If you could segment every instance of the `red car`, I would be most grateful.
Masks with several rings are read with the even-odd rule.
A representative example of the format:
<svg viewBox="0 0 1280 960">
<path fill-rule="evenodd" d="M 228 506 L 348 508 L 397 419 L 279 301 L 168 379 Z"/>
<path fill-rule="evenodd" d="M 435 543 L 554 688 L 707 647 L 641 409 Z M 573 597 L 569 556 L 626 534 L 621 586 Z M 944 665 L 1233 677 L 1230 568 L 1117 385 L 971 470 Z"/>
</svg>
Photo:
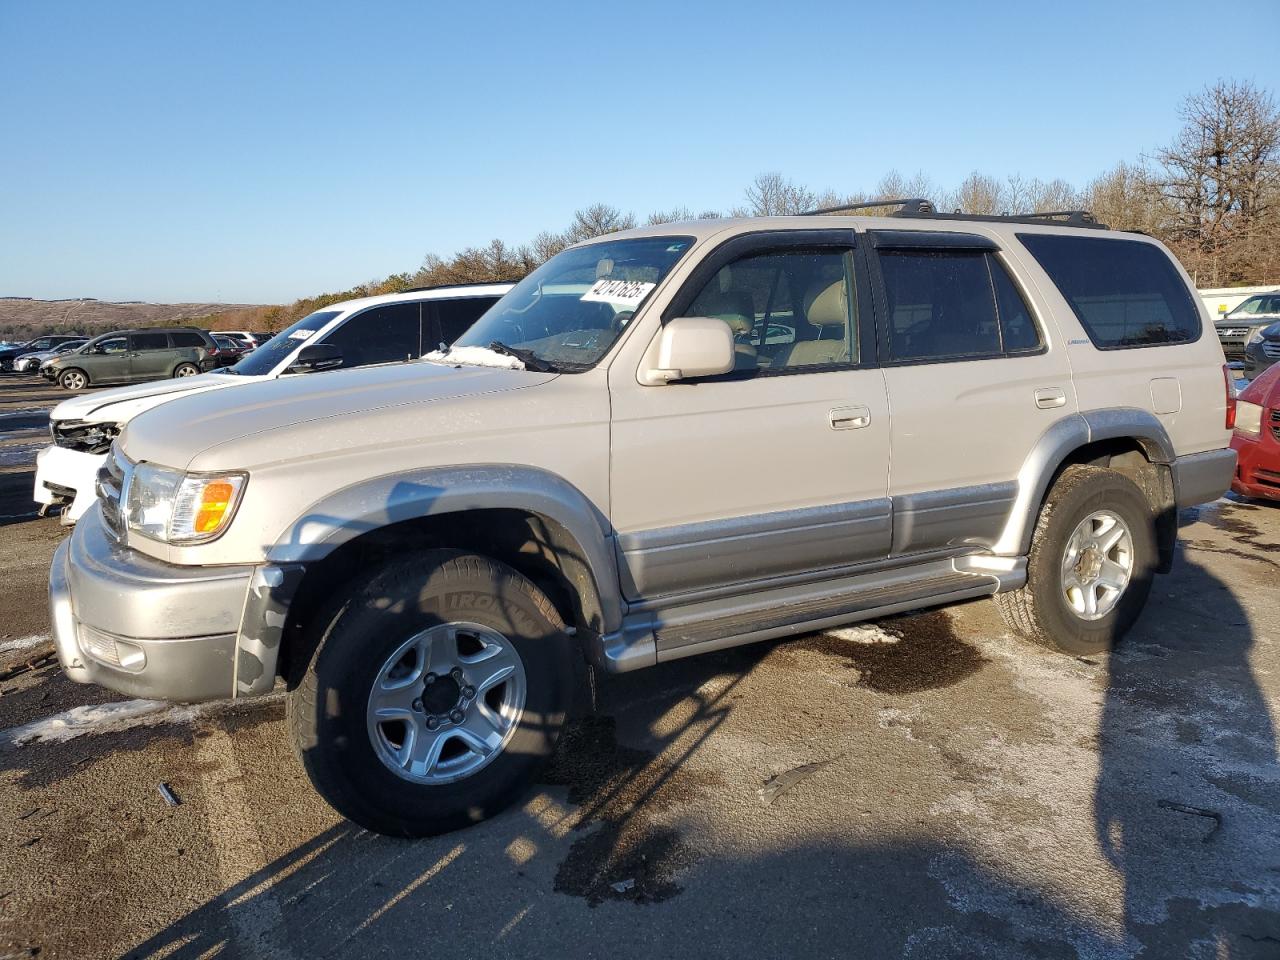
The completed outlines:
<svg viewBox="0 0 1280 960">
<path fill-rule="evenodd" d="M 1232 490 L 1242 496 L 1280 500 L 1280 364 L 1275 364 L 1255 379 L 1240 394 L 1237 402 L 1235 428 L 1231 443 L 1238 455 L 1237 473 L 1232 483 Z"/>
</svg>

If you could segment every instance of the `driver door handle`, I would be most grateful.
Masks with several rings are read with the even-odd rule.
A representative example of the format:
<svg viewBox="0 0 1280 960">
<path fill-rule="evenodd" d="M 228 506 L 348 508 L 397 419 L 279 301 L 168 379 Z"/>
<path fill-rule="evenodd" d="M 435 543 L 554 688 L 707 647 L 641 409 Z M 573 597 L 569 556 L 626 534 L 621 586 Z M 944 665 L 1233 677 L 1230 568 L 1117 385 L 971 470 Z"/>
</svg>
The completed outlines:
<svg viewBox="0 0 1280 960">
<path fill-rule="evenodd" d="M 828 414 L 829 424 L 833 430 L 839 430 L 858 429 L 868 427 L 871 421 L 871 413 L 869 407 L 862 405 L 852 405 L 832 408 Z"/>
</svg>

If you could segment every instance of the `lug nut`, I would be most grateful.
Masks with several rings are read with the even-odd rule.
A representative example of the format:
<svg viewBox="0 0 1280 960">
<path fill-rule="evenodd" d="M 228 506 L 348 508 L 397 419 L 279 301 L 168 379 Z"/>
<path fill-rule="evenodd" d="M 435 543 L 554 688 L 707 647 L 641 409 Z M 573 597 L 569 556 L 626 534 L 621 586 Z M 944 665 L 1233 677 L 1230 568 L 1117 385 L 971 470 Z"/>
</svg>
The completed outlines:
<svg viewBox="0 0 1280 960">
<path fill-rule="evenodd" d="M 459 667 L 455 666 L 451 671 L 451 676 L 456 680 L 460 680 L 463 675 L 463 670 Z"/>
<path fill-rule="evenodd" d="M 468 700 L 474 698 L 476 694 L 475 688 L 471 686 L 466 686 L 462 691 L 463 697 Z"/>
<path fill-rule="evenodd" d="M 429 672 L 424 678 L 424 684 L 429 685 L 435 682 L 437 678 L 435 674 Z"/>
<path fill-rule="evenodd" d="M 423 704 L 421 699 L 415 699 L 412 703 L 412 709 L 417 712 L 423 712 Z"/>
<path fill-rule="evenodd" d="M 430 730 L 434 730 L 438 728 L 439 724 L 439 720 L 434 716 L 426 718 L 425 725 Z"/>
<path fill-rule="evenodd" d="M 450 719 L 453 723 L 458 724 L 462 722 L 464 717 L 461 710 L 455 709 L 450 714 Z"/>
</svg>

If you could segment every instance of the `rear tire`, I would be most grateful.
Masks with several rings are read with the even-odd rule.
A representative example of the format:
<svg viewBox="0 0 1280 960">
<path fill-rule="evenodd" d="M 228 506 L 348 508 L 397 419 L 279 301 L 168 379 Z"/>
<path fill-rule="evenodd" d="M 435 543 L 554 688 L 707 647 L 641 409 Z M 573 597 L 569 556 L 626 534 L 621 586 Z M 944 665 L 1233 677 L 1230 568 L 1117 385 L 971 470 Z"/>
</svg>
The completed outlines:
<svg viewBox="0 0 1280 960">
<path fill-rule="evenodd" d="M 995 596 L 996 603 L 1010 629 L 1041 644 L 1076 656 L 1110 650 L 1133 625 L 1145 605 L 1158 562 L 1154 518 L 1149 502 L 1134 481 L 1116 471 L 1092 466 L 1071 466 L 1061 474 L 1045 499 L 1033 535 L 1024 587 Z"/>
<path fill-rule="evenodd" d="M 173 376 L 176 378 L 181 378 L 198 375 L 200 371 L 196 365 L 189 363 L 182 363 L 175 368 Z"/>
<path fill-rule="evenodd" d="M 72 368 L 63 371 L 59 376 L 58 382 L 61 387 L 68 390 L 78 390 L 83 388 L 88 385 L 88 377 L 84 372 L 78 369 Z"/>
<path fill-rule="evenodd" d="M 451 550 L 430 550 L 392 561 L 364 580 L 356 582 L 313 623 L 314 649 L 297 660 L 291 680 L 286 712 L 295 749 L 315 788 L 340 814 L 368 829 L 393 836 L 422 837 L 456 829 L 486 819 L 518 799 L 555 746 L 574 695 L 575 649 L 557 612 L 540 590 L 515 570 L 487 558 Z"/>
</svg>

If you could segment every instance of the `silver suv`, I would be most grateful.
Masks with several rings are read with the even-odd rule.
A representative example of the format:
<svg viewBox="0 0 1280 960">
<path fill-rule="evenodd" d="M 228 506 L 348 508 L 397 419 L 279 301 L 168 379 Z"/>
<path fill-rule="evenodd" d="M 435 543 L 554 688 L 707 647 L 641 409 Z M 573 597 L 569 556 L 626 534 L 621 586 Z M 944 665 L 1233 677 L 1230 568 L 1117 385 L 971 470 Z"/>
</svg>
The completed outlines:
<svg viewBox="0 0 1280 960">
<path fill-rule="evenodd" d="M 449 349 L 410 364 L 267 382 L 170 401 L 129 421 L 99 477 L 100 498 L 53 559 L 51 601 L 59 657 L 69 677 L 140 696 L 185 700 L 258 696 L 286 684 L 290 733 L 313 784 L 340 813 L 373 830 L 410 837 L 449 830 L 488 816 L 514 800 L 555 744 L 587 664 L 617 673 L 734 645 L 789 636 L 891 613 L 993 595 L 1014 631 L 1072 655 L 1107 651 L 1139 616 L 1155 576 L 1173 563 L 1178 508 L 1219 497 L 1236 466 L 1228 443 L 1234 401 L 1218 341 L 1185 272 L 1156 240 L 1097 227 L 1089 218 L 943 216 L 916 202 L 891 217 L 832 216 L 698 221 L 629 231 L 570 247 L 522 280 Z"/>
</svg>

